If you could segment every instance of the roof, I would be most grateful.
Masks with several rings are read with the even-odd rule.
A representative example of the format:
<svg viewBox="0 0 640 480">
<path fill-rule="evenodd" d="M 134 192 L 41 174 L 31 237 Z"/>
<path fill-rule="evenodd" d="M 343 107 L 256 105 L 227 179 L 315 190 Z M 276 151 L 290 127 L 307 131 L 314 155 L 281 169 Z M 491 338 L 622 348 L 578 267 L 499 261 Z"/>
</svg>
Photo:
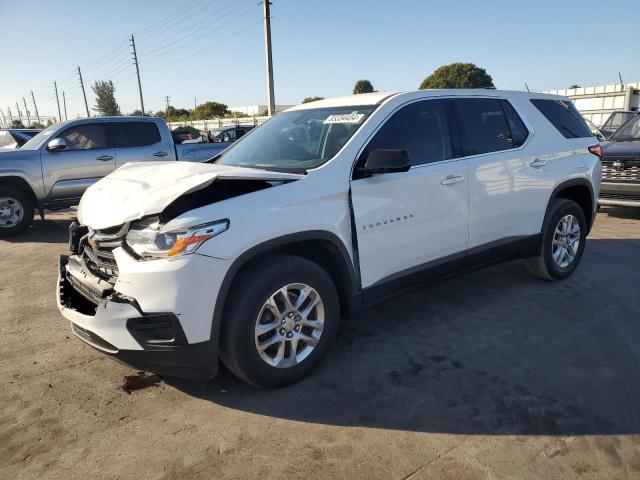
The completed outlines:
<svg viewBox="0 0 640 480">
<path fill-rule="evenodd" d="M 376 92 L 371 93 L 346 96 L 320 100 L 298 105 L 286 111 L 333 107 L 374 105 L 381 103 L 391 98 L 405 97 L 409 100 L 420 98 L 439 97 L 472 96 L 483 96 L 507 98 L 514 97 L 561 99 L 565 99 L 568 97 L 534 92 L 487 89 L 424 89 L 426 90 Z"/>
</svg>

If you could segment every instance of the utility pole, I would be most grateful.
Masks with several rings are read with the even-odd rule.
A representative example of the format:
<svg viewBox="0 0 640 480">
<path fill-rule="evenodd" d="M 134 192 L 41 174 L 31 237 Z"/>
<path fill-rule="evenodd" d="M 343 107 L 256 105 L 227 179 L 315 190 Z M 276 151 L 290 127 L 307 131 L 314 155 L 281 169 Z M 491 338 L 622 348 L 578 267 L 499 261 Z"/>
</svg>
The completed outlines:
<svg viewBox="0 0 640 480">
<path fill-rule="evenodd" d="M 528 93 L 529 91 L 530 93 L 530 90 L 526 82 L 524 82 L 525 87 Z"/>
<path fill-rule="evenodd" d="M 6 127 L 10 126 L 7 123 L 6 118 L 4 114 L 4 113 L 0 107 L 0 113 L 3 119 L 3 125 Z"/>
<path fill-rule="evenodd" d="M 10 108 L 11 107 L 7 107 L 9 117 L 10 121 L 10 127 L 13 123 L 13 119 L 12 114 Z"/>
<path fill-rule="evenodd" d="M 37 119 L 39 125 L 42 125 L 40 121 L 40 119 L 34 95 L 32 90 L 31 93 L 31 94 L 33 102 L 36 115 Z"/>
<path fill-rule="evenodd" d="M 22 124 L 22 117 L 21 112 L 17 101 L 16 103 L 16 107 L 18 112 L 18 116 L 21 124 Z"/>
<path fill-rule="evenodd" d="M 57 86 L 56 82 L 54 80 L 54 87 L 57 105 L 58 111 L 58 121 L 62 121 L 60 106 L 59 101 Z"/>
<path fill-rule="evenodd" d="M 27 128 L 31 125 L 29 113 L 25 98 L 24 96 L 23 98 L 23 102 L 27 119 Z"/>
<path fill-rule="evenodd" d="M 270 8 L 270 0 L 263 0 L 264 12 L 264 28 L 265 48 L 266 64 L 267 86 L 267 101 L 268 115 L 270 116 L 275 113 L 275 102 L 273 78 L 272 49 L 271 44 Z"/>
<path fill-rule="evenodd" d="M 83 94 L 83 95 L 85 106 L 87 117 L 91 117 L 88 107 L 85 90 L 81 73 L 80 67 L 78 65 L 77 69 L 79 77 L 80 84 Z"/>
<path fill-rule="evenodd" d="M 64 90 L 63 93 L 63 104 L 65 116 L 65 121 L 68 120 L 67 114 L 66 103 L 66 98 Z"/>
<path fill-rule="evenodd" d="M 145 114 L 141 84 L 137 54 L 136 50 L 135 41 L 133 34 L 131 36 L 131 44 L 133 51 L 133 57 L 136 70 L 139 92 L 141 107 L 143 117 Z"/>
<path fill-rule="evenodd" d="M 165 114 L 168 120 L 169 107 L 170 105 L 170 96 L 165 96 L 166 110 Z"/>
<path fill-rule="evenodd" d="M 623 82 L 622 76 L 621 78 L 621 74 L 619 71 L 619 77 L 620 83 L 621 85 L 625 84 Z"/>
</svg>

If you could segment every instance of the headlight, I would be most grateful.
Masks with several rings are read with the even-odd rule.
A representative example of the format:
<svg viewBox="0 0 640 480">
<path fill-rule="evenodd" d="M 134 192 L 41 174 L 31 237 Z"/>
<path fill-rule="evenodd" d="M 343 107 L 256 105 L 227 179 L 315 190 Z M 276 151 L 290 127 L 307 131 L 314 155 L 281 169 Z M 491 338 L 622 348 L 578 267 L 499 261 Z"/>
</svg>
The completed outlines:
<svg viewBox="0 0 640 480">
<path fill-rule="evenodd" d="M 204 242 L 228 229 L 229 221 L 223 220 L 182 229 L 159 233 L 160 224 L 157 218 L 150 218 L 135 225 L 131 228 L 126 237 L 126 242 L 142 259 L 164 258 L 182 255 L 188 255 L 194 253 Z"/>
</svg>

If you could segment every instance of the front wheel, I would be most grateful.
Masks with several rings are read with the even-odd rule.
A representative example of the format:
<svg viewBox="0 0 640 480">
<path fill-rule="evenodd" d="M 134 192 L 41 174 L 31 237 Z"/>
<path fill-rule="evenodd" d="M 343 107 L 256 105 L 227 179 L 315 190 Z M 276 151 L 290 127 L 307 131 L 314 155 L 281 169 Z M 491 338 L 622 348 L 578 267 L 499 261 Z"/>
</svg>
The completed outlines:
<svg viewBox="0 0 640 480">
<path fill-rule="evenodd" d="M 525 259 L 525 265 L 528 271 L 536 277 L 548 280 L 559 280 L 569 277 L 577 267 L 581 259 L 585 247 L 587 227 L 584 212 L 576 202 L 568 199 L 554 199 L 551 204 L 546 216 L 543 228 L 541 245 L 537 256 Z"/>
<path fill-rule="evenodd" d="M 32 223 L 34 215 L 34 205 L 32 199 L 24 190 L 9 186 L 0 186 L 0 237 L 7 237 L 18 234 L 27 228 Z"/>
<path fill-rule="evenodd" d="M 319 265 L 300 257 L 279 254 L 241 273 L 231 286 L 230 296 L 223 319 L 220 355 L 226 366 L 238 377 L 251 384 L 265 388 L 280 387 L 294 382 L 309 374 L 321 361 L 337 332 L 340 316 L 339 298 L 331 277 Z"/>
</svg>

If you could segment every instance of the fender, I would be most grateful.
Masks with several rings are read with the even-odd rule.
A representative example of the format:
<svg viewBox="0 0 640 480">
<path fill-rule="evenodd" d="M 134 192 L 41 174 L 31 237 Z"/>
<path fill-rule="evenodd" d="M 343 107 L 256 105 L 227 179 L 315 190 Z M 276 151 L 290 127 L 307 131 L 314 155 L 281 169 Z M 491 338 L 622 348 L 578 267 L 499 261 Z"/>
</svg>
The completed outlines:
<svg viewBox="0 0 640 480">
<path fill-rule="evenodd" d="M 546 209 L 544 219 L 546 217 L 553 199 L 557 197 L 560 192 L 568 188 L 576 186 L 584 186 L 589 189 L 592 205 L 591 212 L 591 220 L 588 228 L 589 232 L 595 220 L 595 216 L 597 205 L 597 198 L 595 198 L 592 182 L 585 178 L 573 178 L 559 183 L 553 190 L 549 198 Z"/>
<path fill-rule="evenodd" d="M 328 241 L 337 251 L 345 268 L 348 279 L 349 296 L 356 296 L 360 291 L 360 280 L 357 274 L 352 260 L 345 245 L 338 236 L 330 232 L 322 230 L 312 230 L 282 236 L 274 238 L 253 247 L 246 251 L 233 261 L 222 282 L 218 295 L 213 314 L 210 338 L 217 347 L 222 321 L 222 317 L 229 289 L 236 275 L 242 267 L 250 261 L 261 255 L 271 251 L 276 251 L 298 243 L 309 241 Z"/>
</svg>

